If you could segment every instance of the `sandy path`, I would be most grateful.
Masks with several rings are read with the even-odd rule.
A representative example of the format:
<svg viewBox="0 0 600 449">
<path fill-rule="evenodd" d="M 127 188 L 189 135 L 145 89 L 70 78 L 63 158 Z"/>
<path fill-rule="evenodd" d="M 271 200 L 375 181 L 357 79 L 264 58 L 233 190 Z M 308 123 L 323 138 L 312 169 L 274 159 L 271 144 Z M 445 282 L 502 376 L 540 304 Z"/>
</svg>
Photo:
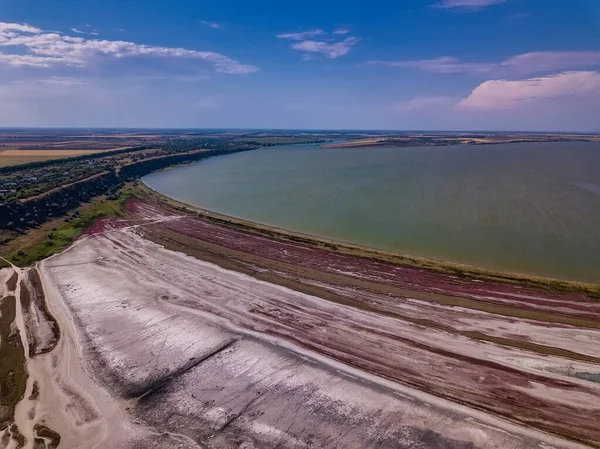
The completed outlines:
<svg viewBox="0 0 600 449">
<path fill-rule="evenodd" d="M 30 359 L 28 348 L 27 334 L 25 329 L 24 316 L 20 301 L 21 283 L 25 270 L 20 269 L 7 260 L 2 258 L 11 265 L 12 268 L 1 270 L 7 272 L 6 279 L 3 283 L 3 291 L 2 296 L 9 293 L 15 296 L 15 315 L 14 324 L 18 330 L 24 351 L 25 363 L 28 365 Z M 20 433 L 27 441 L 26 449 L 33 448 L 33 426 L 31 422 L 30 410 L 27 403 L 27 399 L 31 393 L 33 385 L 33 379 L 29 375 L 27 382 L 24 397 L 15 407 L 14 422 Z M 15 289 L 10 292 L 7 282 L 8 278 L 11 278 L 15 272 L 17 275 Z M 10 443 L 17 445 L 14 440 Z"/>
<path fill-rule="evenodd" d="M 83 351 L 77 332 L 77 328 L 60 297 L 49 282 L 44 277 L 42 268 L 42 279 L 46 296 L 50 310 L 57 319 L 61 330 L 61 337 L 55 349 L 51 353 L 41 355 L 30 361 L 28 366 L 31 378 L 37 381 L 40 393 L 36 405 L 36 418 L 42 420 L 61 435 L 61 447 L 70 448 L 89 448 L 122 447 L 130 440 L 143 432 L 131 423 L 125 412 L 126 403 L 111 397 L 107 390 L 101 386 L 83 364 Z"/>
<path fill-rule="evenodd" d="M 23 449 L 34 449 L 37 436 L 34 426 L 41 425 L 49 428 L 61 435 L 60 448 L 82 448 L 129 447 L 131 441 L 149 432 L 131 424 L 125 412 L 126 403 L 115 399 L 87 372 L 82 364 L 81 346 L 78 342 L 77 329 L 63 303 L 50 284 L 42 279 L 49 308 L 52 314 L 57 317 L 62 333 L 57 345 L 51 352 L 34 356 L 29 353 L 28 333 L 25 326 L 24 312 L 19 299 L 23 286 L 21 282 L 26 276 L 28 269 L 21 269 L 14 266 L 10 269 L 2 269 L 0 278 L 2 295 L 8 294 L 6 282 L 15 271 L 18 275 L 16 290 L 12 293 L 17 297 L 15 323 L 19 331 L 25 352 L 28 375 L 27 384 L 24 396 L 15 409 L 14 422 L 25 441 Z M 6 444 L 8 449 L 19 446 L 13 438 Z"/>
<path fill-rule="evenodd" d="M 30 407 L 27 399 L 30 395 L 33 387 L 33 379 L 31 375 L 27 378 L 27 384 L 23 400 L 21 400 L 15 409 L 15 415 L 14 420 L 21 433 L 27 440 L 26 449 L 33 448 L 33 442 L 34 438 L 32 420 Z M 24 271 L 14 266 L 13 269 L 18 275 L 17 286 L 15 293 L 16 299 L 16 312 L 15 321 L 20 333 L 25 355 L 26 364 L 29 367 L 30 358 L 27 337 L 27 333 L 25 327 L 23 312 L 19 298 L 21 293 L 21 282 Z"/>
</svg>

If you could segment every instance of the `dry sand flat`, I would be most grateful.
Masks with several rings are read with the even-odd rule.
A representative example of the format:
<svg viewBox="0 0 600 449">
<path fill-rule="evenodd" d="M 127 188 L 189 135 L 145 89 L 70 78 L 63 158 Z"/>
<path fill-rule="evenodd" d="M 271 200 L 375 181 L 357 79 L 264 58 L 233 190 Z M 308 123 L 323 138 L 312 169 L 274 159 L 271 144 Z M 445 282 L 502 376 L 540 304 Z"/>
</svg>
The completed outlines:
<svg viewBox="0 0 600 449">
<path fill-rule="evenodd" d="M 61 301 L 52 301 L 52 285 L 46 282 L 43 287 L 34 268 L 23 269 L 13 268 L 0 270 L 0 280 L 4 281 L 2 295 L 9 293 L 16 297 L 16 314 L 11 327 L 18 332 L 22 341 L 23 361 L 26 365 L 25 385 L 8 428 L 0 430 L 0 448 L 15 449 L 37 449 L 115 447 L 137 435 L 146 435 L 147 431 L 135 429 L 129 422 L 126 416 L 116 404 L 117 398 L 113 398 L 85 370 L 81 360 L 81 349 L 78 345 L 77 331 Z M 3 389 L 2 402 L 7 398 Z"/>
<path fill-rule="evenodd" d="M 583 447 L 573 439 L 600 446 L 600 348 L 600 331 L 591 324 L 599 309 L 585 298 L 484 285 L 475 292 L 460 283 L 442 279 L 427 283 L 429 275 L 369 267 L 364 261 L 246 234 L 137 203 L 131 209 L 131 216 L 77 242 L 70 249 L 39 264 L 49 304 L 63 330 L 56 349 L 29 362 L 32 376 L 40 382 L 40 410 L 61 410 L 54 419 L 48 412 L 47 424 L 59 432 L 70 447 L 118 447 L 363 448 L 516 448 Z M 234 260 L 242 274 L 162 247 L 146 237 L 177 247 L 176 236 L 184 236 L 200 257 L 219 262 Z M 538 319 L 561 308 L 568 320 L 579 320 L 583 326 Z M 514 304 L 527 303 L 528 318 L 510 316 L 504 303 Z M 450 291 L 463 302 L 455 304 L 424 289 Z M 504 314 L 469 307 L 479 301 Z M 414 295 L 401 296 L 408 283 Z M 357 285 L 357 279 L 378 283 Z M 324 264 L 317 270 L 304 264 Z M 76 445 L 84 436 L 91 443 Z"/>
</svg>

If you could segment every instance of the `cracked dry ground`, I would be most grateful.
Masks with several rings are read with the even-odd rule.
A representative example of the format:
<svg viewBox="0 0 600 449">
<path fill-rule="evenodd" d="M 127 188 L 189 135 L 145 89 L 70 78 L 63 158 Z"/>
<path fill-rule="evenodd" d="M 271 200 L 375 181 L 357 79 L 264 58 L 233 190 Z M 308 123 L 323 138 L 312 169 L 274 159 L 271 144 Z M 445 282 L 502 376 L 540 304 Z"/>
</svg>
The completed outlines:
<svg viewBox="0 0 600 449">
<path fill-rule="evenodd" d="M 581 294 L 554 293 L 512 285 L 480 281 L 403 267 L 233 229 L 152 204 L 132 200 L 127 219 L 103 223 L 63 253 L 41 263 L 39 269 L 50 309 L 57 317 L 61 331 L 57 348 L 42 357 L 55 357 L 50 384 L 39 383 L 41 402 L 58 400 L 62 416 L 45 422 L 62 435 L 61 447 L 186 448 L 553 448 L 600 447 L 600 304 Z M 44 398 L 44 390 L 63 390 L 56 398 Z"/>
</svg>

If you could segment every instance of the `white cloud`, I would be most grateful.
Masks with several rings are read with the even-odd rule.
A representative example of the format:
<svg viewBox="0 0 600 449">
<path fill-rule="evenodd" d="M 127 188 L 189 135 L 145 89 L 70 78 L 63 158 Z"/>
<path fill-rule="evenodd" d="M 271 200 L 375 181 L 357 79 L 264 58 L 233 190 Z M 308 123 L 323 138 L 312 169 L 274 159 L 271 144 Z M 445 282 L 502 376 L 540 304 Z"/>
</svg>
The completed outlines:
<svg viewBox="0 0 600 449">
<path fill-rule="evenodd" d="M 593 71 L 581 71 L 579 72 L 566 72 L 554 75 L 527 79 L 518 81 L 494 80 L 487 81 L 481 84 L 472 91 L 470 95 L 459 102 L 458 107 L 469 109 L 490 110 L 515 109 L 542 103 L 546 104 L 550 101 L 566 100 L 575 101 L 589 101 L 592 96 L 600 101 L 600 73 Z"/>
<path fill-rule="evenodd" d="M 57 64 L 63 61 L 59 58 L 49 57 L 45 57 L 30 55 L 6 54 L 0 53 L 0 64 L 3 64 L 14 67 L 30 67 L 47 68 L 54 64 Z"/>
<path fill-rule="evenodd" d="M 598 117 L 600 113 L 600 72 L 592 71 L 580 71 L 578 72 L 564 72 L 556 75 L 522 79 L 517 81 L 492 80 L 482 83 L 462 98 L 447 96 L 423 96 L 389 105 L 387 109 L 396 122 L 395 128 L 414 129 L 478 130 L 500 129 L 498 130 L 600 132 Z"/>
<path fill-rule="evenodd" d="M 496 4 L 504 3 L 507 0 L 443 0 L 439 2 L 432 5 L 437 8 L 450 9 L 477 9 L 482 8 Z"/>
<path fill-rule="evenodd" d="M 302 40 L 308 39 L 325 34 L 324 30 L 319 29 L 310 30 L 301 32 L 289 33 L 282 33 L 277 35 L 276 37 L 281 39 Z"/>
<path fill-rule="evenodd" d="M 0 33 L 12 32 L 19 33 L 39 33 L 43 31 L 38 28 L 26 24 L 8 23 L 0 22 Z"/>
<path fill-rule="evenodd" d="M 313 59 L 313 56 L 320 54 L 330 59 L 336 59 L 349 53 L 352 48 L 360 39 L 353 37 L 347 37 L 340 41 L 342 35 L 346 35 L 349 31 L 345 29 L 338 29 L 329 35 L 320 29 L 315 29 L 307 31 L 292 33 L 285 33 L 275 36 L 278 38 L 299 41 L 291 45 L 293 49 L 304 52 L 302 59 L 307 60 Z M 310 39 L 317 36 L 321 36 L 320 40 Z"/>
<path fill-rule="evenodd" d="M 169 58 L 194 62 L 203 62 L 211 65 L 219 72 L 231 74 L 245 74 L 259 71 L 257 67 L 244 64 L 216 52 L 192 50 L 181 48 L 154 46 L 139 44 L 133 42 L 104 40 L 69 36 L 56 32 L 46 32 L 28 25 L 5 23 L 0 23 L 0 48 L 6 48 L 6 52 L 0 52 L 0 62 L 12 66 L 48 67 L 59 65 L 74 67 L 84 67 L 105 60 L 122 60 L 127 58 L 144 57 Z M 27 53 L 23 54 L 22 48 L 26 49 Z"/>
<path fill-rule="evenodd" d="M 210 28 L 215 29 L 220 29 L 221 27 L 221 25 L 215 22 L 205 21 L 201 21 L 201 23 Z"/>
<path fill-rule="evenodd" d="M 453 57 L 442 57 L 435 59 L 399 61 L 371 61 L 370 64 L 384 65 L 390 67 L 411 68 L 445 74 L 460 73 L 492 76 L 519 76 L 568 70 L 579 70 L 600 66 L 600 51 L 548 51 L 544 52 L 532 52 L 510 57 L 500 62 L 465 62 Z"/>
<path fill-rule="evenodd" d="M 573 70 L 600 66 L 600 51 L 574 51 L 552 52 L 533 52 L 520 55 L 509 58 L 501 63 L 500 67 L 516 74 L 525 74 L 566 70 Z"/>
<path fill-rule="evenodd" d="M 358 42 L 358 39 L 353 37 L 349 37 L 341 41 L 332 43 L 308 40 L 296 43 L 291 46 L 296 50 L 311 53 L 319 53 L 330 59 L 334 59 L 345 55 L 350 52 L 351 48 Z"/>
</svg>

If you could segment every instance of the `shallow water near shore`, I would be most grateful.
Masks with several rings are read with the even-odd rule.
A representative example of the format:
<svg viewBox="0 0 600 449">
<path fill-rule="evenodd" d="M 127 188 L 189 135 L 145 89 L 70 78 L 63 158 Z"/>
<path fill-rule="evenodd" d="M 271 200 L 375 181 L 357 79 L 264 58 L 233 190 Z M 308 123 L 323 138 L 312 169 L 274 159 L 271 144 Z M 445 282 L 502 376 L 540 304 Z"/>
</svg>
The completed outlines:
<svg viewBox="0 0 600 449">
<path fill-rule="evenodd" d="M 566 279 L 600 282 L 600 143 L 563 142 L 466 146 L 391 148 L 357 148 L 323 149 L 313 146 L 277 147 L 211 158 L 194 165 L 146 176 L 142 180 L 153 189 L 184 202 L 235 217 L 305 233 L 381 249 L 484 267 Z"/>
</svg>

